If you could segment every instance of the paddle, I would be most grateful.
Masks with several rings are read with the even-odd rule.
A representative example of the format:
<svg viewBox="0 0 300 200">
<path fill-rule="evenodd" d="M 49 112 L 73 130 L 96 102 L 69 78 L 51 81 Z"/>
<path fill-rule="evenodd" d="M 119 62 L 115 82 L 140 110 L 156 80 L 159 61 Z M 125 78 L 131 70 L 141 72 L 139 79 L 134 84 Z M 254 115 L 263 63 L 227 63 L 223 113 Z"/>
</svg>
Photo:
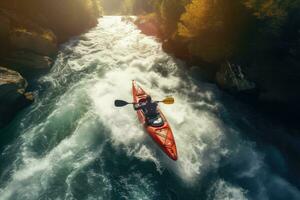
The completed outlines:
<svg viewBox="0 0 300 200">
<path fill-rule="evenodd" d="M 130 103 L 123 100 L 115 100 L 114 105 L 117 107 L 121 107 L 125 106 L 129 104 L 136 104 L 134 103 Z M 161 102 L 165 104 L 173 104 L 175 100 L 174 99 L 173 97 L 166 97 L 165 99 L 161 101 L 157 101 L 157 102 Z"/>
<path fill-rule="evenodd" d="M 135 103 L 131 103 L 121 100 L 115 100 L 114 104 L 115 104 L 116 107 L 121 107 L 125 106 L 129 104 L 133 104 Z"/>
<path fill-rule="evenodd" d="M 169 96 L 170 97 L 166 97 L 164 100 L 160 101 L 157 102 L 161 102 L 165 104 L 174 104 L 175 101 L 174 98 Z"/>
</svg>

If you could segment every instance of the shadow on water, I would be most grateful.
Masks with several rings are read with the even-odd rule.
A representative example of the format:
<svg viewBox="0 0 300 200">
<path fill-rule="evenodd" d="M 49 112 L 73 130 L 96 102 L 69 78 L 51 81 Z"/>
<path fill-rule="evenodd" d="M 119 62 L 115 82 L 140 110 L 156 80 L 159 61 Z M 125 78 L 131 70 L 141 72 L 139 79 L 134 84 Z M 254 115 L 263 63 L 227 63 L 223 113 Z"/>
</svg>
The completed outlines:
<svg viewBox="0 0 300 200">
<path fill-rule="evenodd" d="M 39 79 L 40 86 L 37 90 L 37 101 L 19 114 L 13 122 L 0 133 L 1 144 L 0 169 L 0 194 L 6 195 L 6 199 L 87 199 L 91 198 L 116 199 L 160 199 L 164 200 L 191 199 L 292 199 L 298 195 L 299 176 L 297 160 L 299 153 L 299 145 L 296 137 L 286 137 L 287 131 L 267 120 L 249 107 L 224 94 L 214 85 L 195 81 L 186 71 L 183 63 L 161 52 L 160 45 L 151 38 L 141 35 L 134 27 L 123 22 L 118 18 L 109 17 L 101 19 L 101 26 L 63 46 L 56 63 L 48 75 Z M 157 98 L 170 93 L 177 99 L 174 107 L 162 107 L 171 125 L 179 148 L 179 159 L 176 163 L 168 158 L 142 129 L 137 120 L 135 112 L 128 108 L 120 110 L 112 109 L 114 97 L 118 96 L 131 99 L 130 83 L 131 79 L 136 79 Z"/>
<path fill-rule="evenodd" d="M 220 114 L 224 122 L 229 123 L 238 130 L 244 139 L 255 142 L 256 148 L 264 154 L 264 158 L 270 170 L 288 179 L 293 184 L 300 188 L 300 180 L 296 177 L 300 177 L 300 173 L 298 169 L 300 168 L 299 158 L 300 152 L 300 135 L 294 134 L 283 124 L 277 123 L 266 118 L 264 114 L 260 113 L 257 109 L 239 102 L 229 95 L 223 94 L 222 101 L 226 109 Z"/>
</svg>

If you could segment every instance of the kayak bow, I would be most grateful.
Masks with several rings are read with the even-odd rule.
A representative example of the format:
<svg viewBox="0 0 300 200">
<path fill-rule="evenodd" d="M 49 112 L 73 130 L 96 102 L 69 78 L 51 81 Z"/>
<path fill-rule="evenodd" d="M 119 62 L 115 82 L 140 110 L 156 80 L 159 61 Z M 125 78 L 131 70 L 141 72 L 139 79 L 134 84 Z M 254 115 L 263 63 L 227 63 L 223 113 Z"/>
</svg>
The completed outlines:
<svg viewBox="0 0 300 200">
<path fill-rule="evenodd" d="M 162 123 L 158 125 L 160 126 L 154 125 L 149 125 L 146 120 L 146 118 L 143 111 L 138 109 L 137 114 L 140 121 L 144 126 L 146 131 L 159 146 L 172 160 L 176 161 L 178 158 L 176 145 L 172 131 L 170 126 L 160 109 L 158 109 L 159 114 L 161 119 L 162 119 Z M 132 85 L 133 101 L 135 103 L 139 103 L 145 101 L 147 94 L 141 87 L 137 85 L 135 81 L 132 81 Z"/>
</svg>

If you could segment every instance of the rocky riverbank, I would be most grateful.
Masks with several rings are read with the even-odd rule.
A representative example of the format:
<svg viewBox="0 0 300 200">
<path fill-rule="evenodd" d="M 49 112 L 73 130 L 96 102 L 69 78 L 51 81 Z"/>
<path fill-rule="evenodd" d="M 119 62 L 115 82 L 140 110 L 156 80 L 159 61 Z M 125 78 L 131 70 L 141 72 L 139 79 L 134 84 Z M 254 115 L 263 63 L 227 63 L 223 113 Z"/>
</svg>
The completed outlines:
<svg viewBox="0 0 300 200">
<path fill-rule="evenodd" d="M 210 1 L 193 1 L 189 3 L 182 1 L 177 3 L 172 1 L 164 1 L 160 6 L 153 8 L 153 13 L 142 15 L 136 20 L 136 24 L 143 33 L 157 37 L 161 40 L 163 49 L 176 57 L 184 60 L 188 63 L 190 72 L 194 74 L 196 78 L 215 83 L 222 89 L 268 113 L 288 122 L 300 115 L 300 107 L 298 103 L 300 99 L 300 93 L 298 89 L 300 82 L 300 62 L 299 58 L 300 52 L 300 42 L 299 28 L 300 17 L 299 13 L 300 5 L 296 3 L 283 5 L 279 8 L 276 1 L 269 5 L 264 2 L 255 7 L 250 3 L 246 4 L 242 1 L 235 1 L 229 4 L 224 4 L 219 0 L 217 5 Z"/>
<path fill-rule="evenodd" d="M 12 1 L 4 0 L 0 2 L 0 41 L 1 45 L 0 50 L 0 100 L 1 104 L 0 109 L 0 127 L 2 127 L 10 121 L 17 112 L 31 103 L 34 99 L 34 95 L 27 91 L 28 83 L 42 72 L 49 70 L 53 64 L 58 51 L 59 45 L 70 38 L 87 30 L 97 24 L 97 20 L 101 13 L 101 10 L 96 0 L 79 1 L 75 3 L 69 0 L 57 1 L 39 1 L 35 0 L 28 2 L 18 0 Z"/>
<path fill-rule="evenodd" d="M 27 87 L 28 85 L 26 80 L 18 73 L 16 71 L 10 70 L 6 68 L 0 67 L 0 123 L 0 127 L 3 126 L 12 119 L 17 112 L 28 105 L 34 100 L 33 95 L 31 92 L 27 92 Z"/>
</svg>

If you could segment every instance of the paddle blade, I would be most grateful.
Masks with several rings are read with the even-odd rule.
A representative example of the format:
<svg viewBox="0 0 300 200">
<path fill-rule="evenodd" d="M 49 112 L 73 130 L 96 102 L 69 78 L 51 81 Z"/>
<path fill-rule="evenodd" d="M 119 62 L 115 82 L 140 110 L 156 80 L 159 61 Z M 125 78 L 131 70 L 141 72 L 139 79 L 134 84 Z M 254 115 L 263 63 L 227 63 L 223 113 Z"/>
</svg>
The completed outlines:
<svg viewBox="0 0 300 200">
<path fill-rule="evenodd" d="M 162 102 L 165 104 L 174 104 L 175 101 L 173 97 L 166 97 Z"/>
<path fill-rule="evenodd" d="M 122 107 L 128 105 L 129 103 L 125 101 L 121 100 L 115 100 L 114 105 L 117 107 Z"/>
</svg>

